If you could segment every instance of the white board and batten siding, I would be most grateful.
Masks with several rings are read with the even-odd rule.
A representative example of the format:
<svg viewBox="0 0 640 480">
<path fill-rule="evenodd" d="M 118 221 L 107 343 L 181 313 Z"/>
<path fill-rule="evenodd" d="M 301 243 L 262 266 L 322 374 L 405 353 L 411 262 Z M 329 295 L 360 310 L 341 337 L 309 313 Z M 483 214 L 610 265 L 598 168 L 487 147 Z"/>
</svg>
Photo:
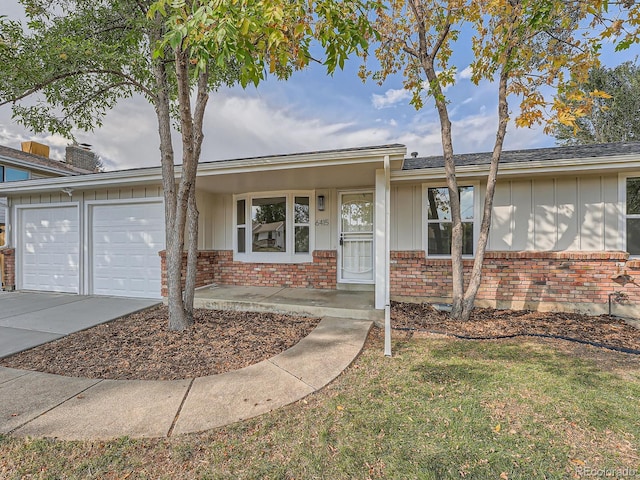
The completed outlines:
<svg viewBox="0 0 640 480">
<path fill-rule="evenodd" d="M 488 250 L 529 251 L 594 251 L 615 250 L 619 249 L 619 228 L 620 210 L 618 200 L 618 181 L 616 176 L 594 176 L 590 177 L 567 177 L 504 181 L 497 184 Z"/>
<path fill-rule="evenodd" d="M 618 179 L 616 175 L 597 176 L 576 176 L 546 177 L 525 179 L 499 180 L 496 188 L 488 249 L 494 251 L 598 251 L 619 249 L 619 224 L 621 212 L 618 196 Z M 391 201 L 391 250 L 419 250 L 423 248 L 422 237 L 424 228 L 422 215 L 424 204 L 422 184 L 392 184 Z M 485 184 L 481 183 L 478 197 L 481 207 L 484 200 Z"/>
<path fill-rule="evenodd" d="M 146 298 L 160 298 L 161 276 L 159 251 L 165 249 L 164 210 L 160 187 L 143 187 L 74 193 L 71 199 L 67 194 L 56 194 L 25 196 L 14 199 L 18 222 L 16 241 L 18 247 L 17 286 L 21 289 Z"/>
</svg>

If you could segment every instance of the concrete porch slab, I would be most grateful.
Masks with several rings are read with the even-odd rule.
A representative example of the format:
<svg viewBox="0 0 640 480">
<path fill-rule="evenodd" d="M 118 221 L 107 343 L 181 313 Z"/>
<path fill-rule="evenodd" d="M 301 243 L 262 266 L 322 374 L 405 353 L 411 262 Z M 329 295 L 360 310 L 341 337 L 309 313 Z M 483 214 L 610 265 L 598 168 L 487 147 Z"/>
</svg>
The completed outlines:
<svg viewBox="0 0 640 480">
<path fill-rule="evenodd" d="M 268 312 L 288 314 L 294 314 L 323 317 L 330 316 L 379 321 L 384 319 L 384 311 L 374 309 L 374 293 L 367 291 L 326 290 L 314 289 L 269 287 L 253 287 L 215 285 L 200 288 L 196 291 L 195 306 L 199 308 L 246 311 Z"/>
</svg>

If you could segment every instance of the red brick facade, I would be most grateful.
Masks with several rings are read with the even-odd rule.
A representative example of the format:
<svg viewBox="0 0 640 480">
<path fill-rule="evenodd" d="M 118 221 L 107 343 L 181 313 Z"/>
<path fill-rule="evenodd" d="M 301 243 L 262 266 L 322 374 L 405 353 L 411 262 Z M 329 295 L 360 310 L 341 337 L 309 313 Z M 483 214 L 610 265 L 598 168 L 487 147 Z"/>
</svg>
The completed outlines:
<svg viewBox="0 0 640 480">
<path fill-rule="evenodd" d="M 261 286 L 271 286 L 301 288 L 336 289 L 337 283 L 337 252 L 330 250 L 317 250 L 313 252 L 313 261 L 308 263 L 293 264 L 271 263 L 250 263 L 233 261 L 233 251 L 225 250 L 215 251 L 198 251 L 198 271 L 196 281 L 197 287 L 215 283 L 226 285 Z M 162 295 L 167 297 L 166 266 L 166 256 L 164 251 L 160 252 L 162 273 Z M 186 269 L 186 254 L 183 260 L 183 282 Z"/>
<path fill-rule="evenodd" d="M 481 286 L 477 298 L 479 303 L 506 308 L 536 308 L 542 304 L 594 304 L 607 305 L 611 292 L 622 292 L 627 295 L 626 303 L 636 304 L 640 299 L 640 261 L 629 260 L 626 252 L 494 252 L 486 253 Z M 424 251 L 393 251 L 391 255 L 391 293 L 393 297 L 421 297 L 439 301 L 450 299 L 451 285 L 451 261 L 447 259 L 426 259 Z M 465 274 L 471 271 L 473 260 L 464 260 Z M 637 278 L 639 285 L 634 283 Z"/>
<path fill-rule="evenodd" d="M 623 304 L 632 305 L 640 302 L 640 260 L 629 260 L 626 252 L 494 252 L 486 253 L 482 282 L 477 298 L 477 305 L 519 309 L 556 309 L 586 311 L 593 313 L 605 313 L 610 293 L 621 292 L 626 295 Z M 233 261 L 233 251 L 220 250 L 216 251 L 199 251 L 198 259 L 197 287 L 211 284 L 328 289 L 337 289 L 337 251 L 313 251 L 313 262 L 297 264 L 265 263 L 248 263 Z M 393 298 L 400 300 L 446 301 L 450 299 L 451 285 L 451 261 L 447 259 L 427 259 L 424 251 L 391 251 L 391 293 Z M 166 296 L 165 252 L 160 252 L 162 260 L 162 295 Z M 472 267 L 472 260 L 464 260 L 465 273 L 469 273 Z M 183 273 L 187 265 L 184 257 Z"/>
<path fill-rule="evenodd" d="M 0 253 L 4 258 L 3 266 L 4 268 L 4 272 L 0 272 L 0 274 L 3 274 L 2 285 L 5 290 L 11 291 L 15 290 L 15 249 L 11 248 L 0 249 Z"/>
</svg>

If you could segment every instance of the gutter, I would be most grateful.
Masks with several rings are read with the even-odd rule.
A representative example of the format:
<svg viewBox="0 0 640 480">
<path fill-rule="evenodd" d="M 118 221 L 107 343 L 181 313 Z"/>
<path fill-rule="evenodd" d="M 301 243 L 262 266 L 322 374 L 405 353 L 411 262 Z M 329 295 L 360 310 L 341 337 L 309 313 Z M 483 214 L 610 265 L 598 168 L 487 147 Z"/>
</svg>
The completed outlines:
<svg viewBox="0 0 640 480">
<path fill-rule="evenodd" d="M 585 158 L 581 158 L 565 160 L 552 160 L 504 163 L 500 163 L 500 178 L 519 175 L 533 175 L 552 174 L 572 172 L 580 173 L 591 172 L 595 173 L 604 171 L 617 172 L 623 169 L 628 170 L 640 170 L 640 157 L 633 155 Z M 391 181 L 434 180 L 441 180 L 446 177 L 444 167 L 420 168 L 419 169 L 396 171 L 392 172 Z M 462 165 L 456 166 L 456 176 L 462 178 L 488 174 L 490 164 L 480 165 Z"/>
<path fill-rule="evenodd" d="M 235 160 L 225 160 L 203 163 L 198 166 L 197 177 L 231 174 L 257 172 L 268 170 L 279 170 L 321 166 L 325 167 L 337 165 L 371 163 L 379 162 L 380 155 L 384 154 L 394 161 L 402 161 L 407 149 L 403 146 L 392 146 L 390 147 L 377 147 L 359 150 L 318 152 L 306 154 L 298 154 Z M 85 189 L 114 186 L 122 186 L 146 184 L 162 184 L 162 173 L 161 166 L 152 167 L 51 178 L 20 181 L 9 184 L 0 184 L 0 194 L 13 194 L 54 191 L 64 188 L 72 188 Z M 182 171 L 182 165 L 175 165 L 175 177 L 178 179 Z"/>
</svg>

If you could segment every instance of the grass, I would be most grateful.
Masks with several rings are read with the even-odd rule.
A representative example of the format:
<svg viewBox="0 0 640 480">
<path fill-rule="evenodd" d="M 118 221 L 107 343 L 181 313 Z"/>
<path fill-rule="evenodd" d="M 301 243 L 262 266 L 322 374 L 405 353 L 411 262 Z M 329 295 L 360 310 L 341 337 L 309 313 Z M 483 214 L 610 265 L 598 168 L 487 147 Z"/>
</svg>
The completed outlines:
<svg viewBox="0 0 640 480">
<path fill-rule="evenodd" d="M 592 351 L 583 346 L 556 348 L 553 343 L 522 340 L 487 342 L 413 338 L 394 342 L 394 358 L 383 358 L 379 342 L 374 340 L 355 364 L 329 387 L 303 401 L 261 417 L 224 428 L 200 434 L 153 440 L 120 439 L 109 442 L 69 442 L 0 437 L 0 478 L 76 479 L 95 478 L 132 479 L 217 478 L 330 479 L 407 478 L 537 479 L 586 478 L 597 470 L 606 470 L 624 479 L 640 469 L 640 362 L 624 354 L 599 351 L 599 361 L 579 353 Z M 609 368 L 620 361 L 624 368 Z"/>
</svg>

